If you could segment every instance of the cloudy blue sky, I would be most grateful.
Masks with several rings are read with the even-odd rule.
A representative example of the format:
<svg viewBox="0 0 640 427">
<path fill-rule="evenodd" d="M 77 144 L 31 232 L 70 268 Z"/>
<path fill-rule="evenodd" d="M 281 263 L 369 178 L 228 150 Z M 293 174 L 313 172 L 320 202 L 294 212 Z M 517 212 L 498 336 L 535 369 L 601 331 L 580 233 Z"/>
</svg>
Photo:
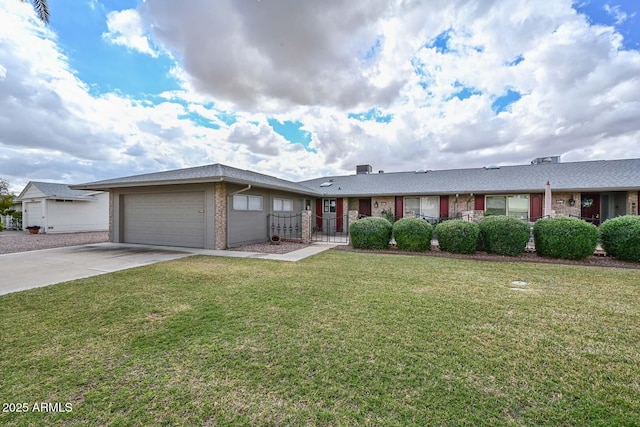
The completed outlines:
<svg viewBox="0 0 640 427">
<path fill-rule="evenodd" d="M 29 180 L 75 183 L 218 162 L 298 181 L 326 174 L 353 174 L 356 164 L 371 164 L 375 170 L 441 169 L 529 163 L 535 157 L 560 154 L 565 161 L 640 157 L 640 3 L 636 0 L 441 0 L 419 1 L 384 0 L 320 1 L 278 0 L 49 0 L 52 21 L 47 27 L 38 21 L 29 2 L 0 0 L 0 176 L 10 181 L 12 189 L 18 193 Z"/>
</svg>

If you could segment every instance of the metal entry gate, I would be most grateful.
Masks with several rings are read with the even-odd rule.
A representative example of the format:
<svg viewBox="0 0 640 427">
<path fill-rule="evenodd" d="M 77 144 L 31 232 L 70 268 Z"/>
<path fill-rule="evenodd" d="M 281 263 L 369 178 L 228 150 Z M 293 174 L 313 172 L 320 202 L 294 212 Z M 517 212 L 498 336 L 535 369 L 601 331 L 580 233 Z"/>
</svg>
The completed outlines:
<svg viewBox="0 0 640 427">
<path fill-rule="evenodd" d="M 348 214 L 338 216 L 334 215 L 314 216 L 312 232 L 312 241 L 321 242 L 342 243 L 349 244 L 349 236 L 348 232 L 349 226 L 349 221 Z"/>
<path fill-rule="evenodd" d="M 286 215 L 278 214 L 268 214 L 268 238 L 274 235 L 278 235 L 282 240 L 302 240 L 302 213 L 297 214 Z"/>
</svg>

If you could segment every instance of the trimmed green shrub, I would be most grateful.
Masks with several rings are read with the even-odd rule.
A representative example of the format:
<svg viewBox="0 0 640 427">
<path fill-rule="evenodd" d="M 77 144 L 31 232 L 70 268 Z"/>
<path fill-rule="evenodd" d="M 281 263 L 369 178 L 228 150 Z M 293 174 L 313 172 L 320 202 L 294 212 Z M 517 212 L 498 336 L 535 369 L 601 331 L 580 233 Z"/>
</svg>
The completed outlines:
<svg viewBox="0 0 640 427">
<path fill-rule="evenodd" d="M 480 236 L 483 248 L 489 253 L 493 253 L 501 255 L 514 256 L 520 255 L 525 249 L 530 237 L 530 224 L 519 219 L 502 215 L 498 216 L 489 216 L 484 218 L 479 222 Z"/>
<path fill-rule="evenodd" d="M 602 246 L 609 256 L 610 255 L 622 260 L 640 262 L 640 216 L 626 215 L 606 220 L 599 228 Z"/>
<path fill-rule="evenodd" d="M 475 253 L 478 244 L 479 230 L 478 224 L 458 219 L 444 221 L 437 225 L 435 230 L 438 237 L 439 246 L 442 251 L 454 253 L 469 254 Z"/>
<path fill-rule="evenodd" d="M 394 238 L 399 249 L 410 251 L 426 251 L 431 249 L 432 230 L 433 228 L 429 222 L 419 218 L 402 218 L 395 222 L 392 229 Z"/>
<path fill-rule="evenodd" d="M 391 236 L 392 226 L 386 218 L 376 217 L 366 217 L 350 224 L 349 230 L 351 243 L 354 248 L 369 249 L 387 249 Z"/>
<path fill-rule="evenodd" d="M 0 232 L 4 230 L 4 226 L 2 221 L 0 219 Z"/>
<path fill-rule="evenodd" d="M 544 218 L 537 221 L 534 225 L 534 237 L 536 252 L 539 256 L 554 258 L 569 259 L 578 260 L 593 255 L 597 244 L 598 236 L 597 228 L 592 224 L 576 218 L 566 217 L 557 217 L 555 218 Z"/>
</svg>

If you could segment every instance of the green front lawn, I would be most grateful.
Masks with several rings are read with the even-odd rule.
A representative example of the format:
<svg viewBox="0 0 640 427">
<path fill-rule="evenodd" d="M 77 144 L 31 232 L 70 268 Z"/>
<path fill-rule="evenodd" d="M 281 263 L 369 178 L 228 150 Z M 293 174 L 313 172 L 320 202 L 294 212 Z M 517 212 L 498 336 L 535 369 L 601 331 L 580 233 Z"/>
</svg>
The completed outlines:
<svg viewBox="0 0 640 427">
<path fill-rule="evenodd" d="M 0 297 L 0 394 L 4 410 L 16 410 L 8 403 L 26 403 L 29 413 L 0 412 L 0 425 L 380 425 L 638 425 L 640 417 L 640 279 L 639 271 L 526 263 L 498 263 L 440 258 L 366 254 L 330 251 L 297 263 L 225 258 L 195 257 L 96 277 Z M 71 413 L 34 412 L 43 402 Z M 527 281 L 528 286 L 512 286 L 514 280 Z"/>
</svg>

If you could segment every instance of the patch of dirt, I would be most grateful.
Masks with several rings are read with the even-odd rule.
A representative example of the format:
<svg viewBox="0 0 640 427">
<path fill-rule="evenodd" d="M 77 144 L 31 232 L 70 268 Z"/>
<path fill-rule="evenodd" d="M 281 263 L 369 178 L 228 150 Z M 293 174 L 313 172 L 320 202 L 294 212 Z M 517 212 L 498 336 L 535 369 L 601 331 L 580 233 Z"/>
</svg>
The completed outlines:
<svg viewBox="0 0 640 427">
<path fill-rule="evenodd" d="M 0 254 L 4 254 L 70 246 L 109 242 L 108 232 L 88 232 L 66 233 L 47 233 L 31 234 L 26 231 L 4 231 L 0 233 Z"/>
<path fill-rule="evenodd" d="M 268 242 L 253 244 L 245 245 L 238 247 L 232 248 L 229 250 L 237 251 L 256 252 L 260 253 L 279 254 L 284 254 L 304 248 L 310 246 L 310 244 L 305 244 L 298 242 L 286 241 L 282 241 L 279 245 L 274 245 Z"/>
<path fill-rule="evenodd" d="M 371 250 L 355 249 L 349 245 L 341 245 L 334 248 L 334 250 L 340 250 L 352 252 L 380 254 L 390 254 L 410 256 L 425 256 L 486 261 L 501 262 L 531 262 L 553 264 L 584 266 L 624 268 L 640 269 L 640 264 L 632 262 L 618 260 L 609 256 L 601 255 L 595 255 L 582 260 L 569 260 L 545 258 L 538 256 L 534 253 L 526 252 L 517 257 L 504 256 L 479 252 L 467 255 L 463 254 L 454 254 L 441 251 L 437 248 L 432 248 L 432 251 L 420 252 L 403 251 L 394 247 L 384 250 Z"/>
</svg>

